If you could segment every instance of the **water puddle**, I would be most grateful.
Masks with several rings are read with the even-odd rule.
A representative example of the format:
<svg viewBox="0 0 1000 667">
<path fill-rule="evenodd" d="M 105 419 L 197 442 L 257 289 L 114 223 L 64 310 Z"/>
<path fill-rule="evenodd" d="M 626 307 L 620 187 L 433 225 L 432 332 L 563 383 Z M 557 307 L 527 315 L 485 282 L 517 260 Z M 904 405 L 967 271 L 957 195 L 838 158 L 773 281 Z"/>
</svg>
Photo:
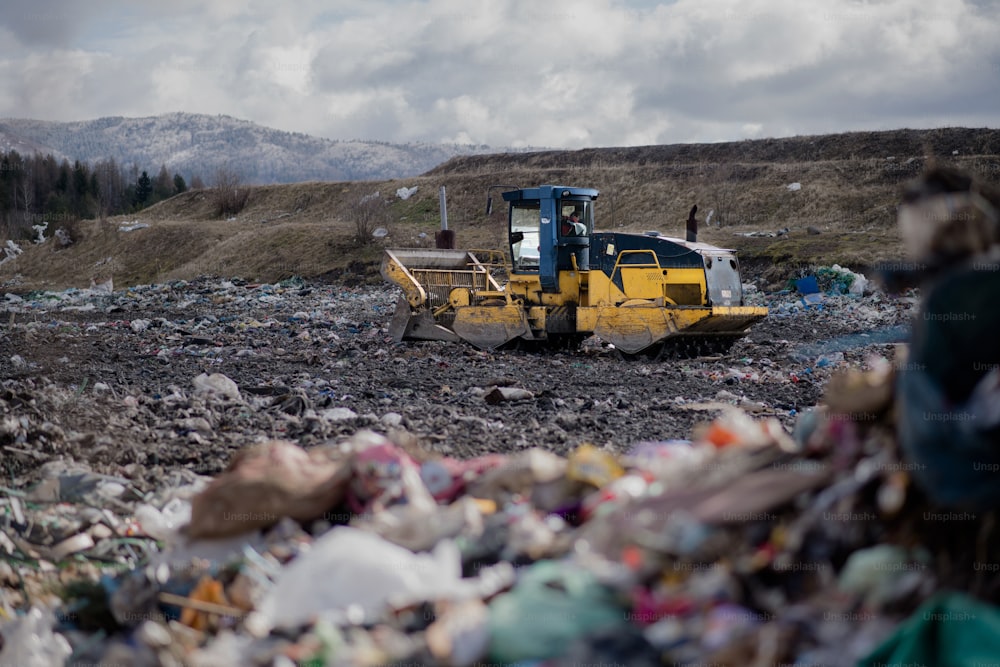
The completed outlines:
<svg viewBox="0 0 1000 667">
<path fill-rule="evenodd" d="M 835 337 L 824 341 L 818 341 L 800 346 L 792 356 L 803 360 L 812 361 L 824 355 L 830 355 L 872 345 L 890 344 L 908 341 L 910 334 L 910 324 L 901 324 L 863 332 L 853 333 Z"/>
</svg>

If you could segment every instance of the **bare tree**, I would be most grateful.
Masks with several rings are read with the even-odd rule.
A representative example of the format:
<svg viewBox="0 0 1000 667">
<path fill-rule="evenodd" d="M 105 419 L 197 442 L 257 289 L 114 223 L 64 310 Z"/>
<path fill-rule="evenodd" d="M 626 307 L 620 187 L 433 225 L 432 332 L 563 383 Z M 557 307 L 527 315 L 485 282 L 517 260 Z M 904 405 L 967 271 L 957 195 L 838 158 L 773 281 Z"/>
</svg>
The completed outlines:
<svg viewBox="0 0 1000 667">
<path fill-rule="evenodd" d="M 391 217 L 389 209 L 385 201 L 381 198 L 380 193 L 376 191 L 359 199 L 357 203 L 352 206 L 349 212 L 355 224 L 356 235 L 355 242 L 360 248 L 373 242 L 375 231 L 381 227 L 387 230 Z"/>
<path fill-rule="evenodd" d="M 243 184 L 239 173 L 229 165 L 219 166 L 215 173 L 210 195 L 212 199 L 217 217 L 231 217 L 242 211 L 249 199 L 250 190 L 249 186 Z"/>
<path fill-rule="evenodd" d="M 12 238 L 15 231 L 18 237 L 25 235 L 30 235 L 34 219 L 33 214 L 35 191 L 35 184 L 31 167 L 26 163 L 24 167 L 24 176 L 19 185 L 15 183 L 14 198 L 14 207 Z M 18 193 L 24 206 L 23 211 L 18 215 Z"/>
<path fill-rule="evenodd" d="M 713 215 L 712 220 L 706 220 L 706 226 L 738 225 L 743 222 L 737 199 L 741 185 L 735 182 L 740 177 L 732 164 L 714 164 L 705 166 L 705 171 L 711 173 L 705 192 L 704 199 L 706 203 L 705 210 L 712 209 Z"/>
<path fill-rule="evenodd" d="M 99 220 L 105 221 L 112 211 L 119 210 L 124 194 L 124 181 L 122 171 L 113 157 L 96 163 L 94 167 L 94 172 L 97 178 L 97 195 Z"/>
</svg>

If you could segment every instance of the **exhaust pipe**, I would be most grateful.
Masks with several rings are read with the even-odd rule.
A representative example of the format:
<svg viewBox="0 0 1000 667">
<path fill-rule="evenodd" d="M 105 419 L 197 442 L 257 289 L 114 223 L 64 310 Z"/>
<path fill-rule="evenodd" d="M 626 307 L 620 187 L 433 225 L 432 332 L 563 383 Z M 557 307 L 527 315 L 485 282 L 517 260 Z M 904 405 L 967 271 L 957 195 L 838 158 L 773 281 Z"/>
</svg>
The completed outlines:
<svg viewBox="0 0 1000 667">
<path fill-rule="evenodd" d="M 441 186 L 439 192 L 439 205 L 441 213 L 441 230 L 435 235 L 436 249 L 455 249 L 455 235 L 454 231 L 448 229 L 447 215 L 446 192 L 445 186 Z"/>
<path fill-rule="evenodd" d="M 698 230 L 698 222 L 696 218 L 697 205 L 694 205 L 690 211 L 686 227 L 686 240 L 689 242 L 697 242 Z"/>
</svg>

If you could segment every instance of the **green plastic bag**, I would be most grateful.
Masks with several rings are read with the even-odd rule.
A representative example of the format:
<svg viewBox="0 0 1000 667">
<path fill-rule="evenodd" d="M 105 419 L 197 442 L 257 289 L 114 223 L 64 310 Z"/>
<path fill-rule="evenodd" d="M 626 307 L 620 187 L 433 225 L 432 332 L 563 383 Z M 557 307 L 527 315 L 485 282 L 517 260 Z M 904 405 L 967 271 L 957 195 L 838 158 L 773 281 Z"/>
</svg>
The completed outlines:
<svg viewBox="0 0 1000 667">
<path fill-rule="evenodd" d="M 499 663 L 511 663 L 526 660 L 551 658 L 563 654 L 574 640 L 600 628 L 622 628 L 628 623 L 625 608 L 621 606 L 613 591 L 596 581 L 590 573 L 566 562 L 540 561 L 529 567 L 511 591 L 497 597 L 490 604 L 490 660 Z"/>
<path fill-rule="evenodd" d="M 858 663 L 858 667 L 891 667 L 895 665 L 925 665 L 937 667 L 977 667 L 1000 664 L 1000 608 L 979 601 L 962 593 L 942 592 L 931 598 L 919 608 L 882 644 Z"/>
</svg>

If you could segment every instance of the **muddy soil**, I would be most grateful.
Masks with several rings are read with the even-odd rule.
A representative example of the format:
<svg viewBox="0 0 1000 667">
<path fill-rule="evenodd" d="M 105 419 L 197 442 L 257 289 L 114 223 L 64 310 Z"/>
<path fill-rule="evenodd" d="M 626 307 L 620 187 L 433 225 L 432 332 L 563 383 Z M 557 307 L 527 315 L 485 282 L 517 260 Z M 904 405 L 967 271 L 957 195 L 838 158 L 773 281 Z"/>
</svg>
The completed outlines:
<svg viewBox="0 0 1000 667">
<path fill-rule="evenodd" d="M 541 446 L 563 455 L 585 442 L 623 452 L 639 441 L 689 438 L 696 427 L 718 414 L 720 402 L 740 406 L 754 414 L 775 415 L 791 430 L 799 413 L 820 401 L 825 382 L 838 365 L 865 365 L 872 356 L 892 359 L 893 343 L 877 333 L 892 327 L 905 330 L 915 299 L 875 295 L 829 297 L 821 310 L 802 308 L 797 294 L 749 295 L 751 303 L 770 305 L 772 314 L 726 355 L 699 359 L 649 361 L 625 359 L 595 339 L 573 352 L 480 351 L 468 346 L 443 343 L 394 343 L 387 330 L 398 294 L 389 287 L 351 287 L 294 281 L 273 285 L 251 285 L 211 278 L 113 292 L 83 291 L 5 297 L 0 330 L 0 470 L 6 479 L 28 484 L 40 465 L 55 458 L 71 458 L 152 488 L 169 470 L 182 467 L 208 476 L 220 472 L 237 449 L 270 437 L 290 438 L 305 446 L 341 439 L 365 428 L 388 434 L 414 450 L 463 457 Z M 855 338 L 825 362 L 811 345 L 850 334 Z M 532 397 L 491 403 L 485 394 L 493 386 L 519 387 Z M 203 374 L 236 383 L 238 394 L 206 390 Z"/>
</svg>

